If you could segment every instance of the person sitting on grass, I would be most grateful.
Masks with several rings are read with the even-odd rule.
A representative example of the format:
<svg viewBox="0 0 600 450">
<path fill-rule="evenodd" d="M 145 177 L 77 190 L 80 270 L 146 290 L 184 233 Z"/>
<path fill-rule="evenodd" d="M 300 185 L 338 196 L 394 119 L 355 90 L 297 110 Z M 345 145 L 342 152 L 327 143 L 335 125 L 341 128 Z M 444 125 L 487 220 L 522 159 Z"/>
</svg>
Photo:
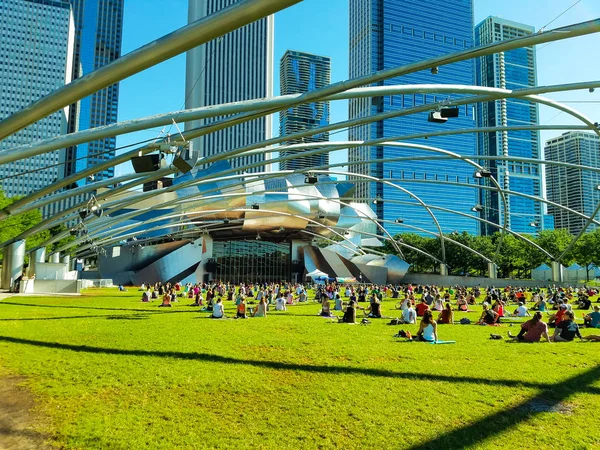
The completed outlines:
<svg viewBox="0 0 600 450">
<path fill-rule="evenodd" d="M 338 311 L 342 311 L 343 309 L 343 302 L 339 294 L 336 294 L 335 299 L 335 301 L 334 310 Z"/>
<path fill-rule="evenodd" d="M 171 300 L 171 296 L 169 292 L 166 292 L 163 297 L 163 300 L 161 305 L 158 306 L 160 307 L 172 307 Z"/>
<path fill-rule="evenodd" d="M 144 290 L 141 301 L 144 302 L 150 302 L 151 295 L 150 290 Z"/>
<path fill-rule="evenodd" d="M 382 318 L 381 309 L 381 304 L 378 298 L 374 296 L 371 300 L 369 307 L 365 310 L 365 315 L 368 315 L 368 317 L 373 318 Z"/>
<path fill-rule="evenodd" d="M 504 304 L 501 299 L 496 299 L 494 302 L 492 309 L 497 313 L 498 313 L 499 318 L 505 317 L 504 316 Z"/>
<path fill-rule="evenodd" d="M 451 305 L 448 301 L 445 305 L 445 309 L 440 313 L 438 318 L 437 323 L 442 324 L 454 324 L 454 319 L 453 312 L 451 306 Z"/>
<path fill-rule="evenodd" d="M 429 306 L 426 303 L 425 299 L 421 298 L 421 300 L 419 304 L 417 304 L 416 308 L 416 312 L 418 317 L 423 317 L 425 312 L 429 310 Z"/>
<path fill-rule="evenodd" d="M 414 308 L 410 302 L 409 302 L 407 306 L 402 312 L 402 319 L 403 323 L 408 324 L 412 324 L 416 323 L 416 312 Z"/>
<path fill-rule="evenodd" d="M 595 307 L 594 305 L 594 311 L 584 316 L 584 326 L 590 328 L 600 328 L 600 307 L 596 305 Z"/>
<path fill-rule="evenodd" d="M 512 335 L 510 331 L 508 331 L 508 336 L 512 339 L 522 342 L 539 342 L 542 336 L 547 342 L 550 342 L 550 338 L 548 334 L 548 327 L 546 323 L 542 321 L 542 313 L 538 311 L 534 314 L 532 318 L 521 325 L 521 330 L 517 336 Z"/>
<path fill-rule="evenodd" d="M 527 308 L 523 302 L 519 302 L 518 304 L 518 308 L 514 311 L 513 316 L 519 317 L 523 317 L 530 316 L 529 312 L 528 312 Z"/>
<path fill-rule="evenodd" d="M 286 302 L 285 298 L 281 295 L 279 295 L 275 301 L 275 310 L 278 311 L 285 311 L 287 310 L 286 306 Z"/>
<path fill-rule="evenodd" d="M 437 311 L 443 311 L 444 309 L 444 304 L 440 294 L 438 294 L 440 293 L 436 294 L 433 304 L 433 309 Z"/>
<path fill-rule="evenodd" d="M 550 339 L 555 342 L 568 342 L 572 341 L 576 336 L 583 339 L 578 326 L 574 320 L 574 314 L 570 311 L 566 311 L 564 318 L 556 327 L 554 334 Z"/>
<path fill-rule="evenodd" d="M 543 296 L 536 296 L 539 298 L 531 309 L 535 311 L 546 312 L 548 308 L 547 303 Z"/>
<path fill-rule="evenodd" d="M 267 317 L 267 304 L 265 299 L 264 296 L 258 304 L 253 314 L 253 317 Z"/>
<path fill-rule="evenodd" d="M 416 336 L 416 340 L 427 342 L 437 342 L 438 338 L 437 333 L 437 322 L 433 318 L 432 312 L 430 310 L 426 310 L 422 318 L 419 329 Z"/>
<path fill-rule="evenodd" d="M 331 312 L 330 306 L 330 302 L 329 298 L 325 297 L 322 302 L 322 308 L 319 314 L 320 316 L 327 317 L 334 317 L 334 316 Z"/>
<path fill-rule="evenodd" d="M 476 323 L 479 325 L 493 325 L 497 323 L 499 318 L 499 314 L 489 307 L 487 303 L 484 303 L 482 313 L 478 322 Z"/>
<path fill-rule="evenodd" d="M 224 309 L 222 302 L 222 299 L 219 297 L 213 307 L 211 318 L 220 319 L 225 318 Z"/>
<path fill-rule="evenodd" d="M 557 326 L 564 320 L 567 309 L 566 305 L 562 304 L 559 307 L 558 311 L 554 314 L 550 315 L 548 320 L 549 322 L 549 327 L 555 327 Z"/>
<path fill-rule="evenodd" d="M 468 304 L 464 297 L 462 296 L 460 296 L 457 301 L 457 310 L 464 312 L 467 312 L 468 310 Z"/>
<path fill-rule="evenodd" d="M 245 319 L 247 318 L 246 311 L 246 304 L 245 299 L 244 297 L 240 295 L 238 299 L 237 301 L 236 299 L 237 308 L 237 312 L 236 317 Z"/>
<path fill-rule="evenodd" d="M 350 323 L 352 324 L 356 323 L 356 310 L 358 307 L 357 303 L 351 300 L 350 300 L 347 305 L 344 311 L 344 315 L 342 319 L 342 322 L 346 323 Z"/>
<path fill-rule="evenodd" d="M 196 290 L 198 291 L 193 291 L 195 292 L 194 297 L 195 301 L 189 306 L 202 306 L 203 304 L 203 299 L 201 290 Z"/>
<path fill-rule="evenodd" d="M 579 297 L 578 304 L 578 308 L 584 310 L 589 310 L 591 306 L 592 303 L 586 295 L 582 295 Z"/>
</svg>

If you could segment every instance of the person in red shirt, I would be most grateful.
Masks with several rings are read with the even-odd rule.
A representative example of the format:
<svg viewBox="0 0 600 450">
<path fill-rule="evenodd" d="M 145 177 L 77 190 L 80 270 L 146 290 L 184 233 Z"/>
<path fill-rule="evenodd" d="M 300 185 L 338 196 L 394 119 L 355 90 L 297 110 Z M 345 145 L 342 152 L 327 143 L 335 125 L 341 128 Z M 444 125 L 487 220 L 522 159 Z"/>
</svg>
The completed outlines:
<svg viewBox="0 0 600 450">
<path fill-rule="evenodd" d="M 565 314 L 567 311 L 567 306 L 563 304 L 562 303 L 557 311 L 557 312 L 549 317 L 549 323 L 551 327 L 556 327 L 561 321 L 565 320 Z"/>
<path fill-rule="evenodd" d="M 426 304 L 425 299 L 422 298 L 420 303 L 416 305 L 416 312 L 418 317 L 423 317 L 425 311 L 429 310 L 429 306 Z"/>
<path fill-rule="evenodd" d="M 511 339 L 515 339 L 522 342 L 538 342 L 542 336 L 547 342 L 551 342 L 548 333 L 548 328 L 546 323 L 542 321 L 542 312 L 536 312 L 532 318 L 521 325 L 521 329 L 518 335 L 514 337 L 508 330 L 508 335 Z"/>
</svg>

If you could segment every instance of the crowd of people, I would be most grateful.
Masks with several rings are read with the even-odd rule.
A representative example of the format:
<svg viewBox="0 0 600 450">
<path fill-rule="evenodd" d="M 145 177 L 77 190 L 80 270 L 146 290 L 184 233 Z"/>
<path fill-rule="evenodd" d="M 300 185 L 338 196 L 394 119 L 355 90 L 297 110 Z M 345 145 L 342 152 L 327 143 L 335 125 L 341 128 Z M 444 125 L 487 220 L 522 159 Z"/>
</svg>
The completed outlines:
<svg viewBox="0 0 600 450">
<path fill-rule="evenodd" d="M 549 342 L 571 341 L 576 337 L 585 340 L 600 341 L 600 335 L 582 336 L 575 318 L 574 309 L 589 311 L 593 306 L 590 298 L 599 294 L 593 288 L 521 288 L 517 287 L 495 288 L 445 287 L 417 285 L 379 286 L 375 285 L 326 283 L 322 284 L 283 283 L 244 283 L 237 285 L 219 282 L 194 284 L 160 283 L 152 285 L 142 285 L 142 301 L 163 300 L 159 307 L 171 307 L 173 303 L 185 299 L 193 301 L 190 305 L 211 313 L 210 317 L 217 319 L 227 318 L 223 302 L 234 302 L 236 309 L 235 318 L 266 317 L 270 311 L 287 311 L 289 306 L 312 301 L 320 303 L 320 316 L 351 324 L 357 323 L 357 314 L 363 313 L 363 321 L 373 318 L 392 318 L 384 315 L 382 303 L 386 299 L 397 299 L 391 314 L 401 316 L 393 319 L 395 324 L 419 324 L 419 329 L 414 339 L 434 342 L 438 341 L 437 324 L 455 324 L 455 312 L 474 312 L 471 307 L 481 305 L 482 311 L 477 324 L 495 326 L 504 321 L 525 318 L 517 335 L 508 332 L 508 337 L 516 342 L 536 342 L 543 339 Z M 583 327 L 600 328 L 600 306 L 594 306 L 591 312 L 584 314 Z M 469 319 L 463 317 L 460 323 L 470 323 Z M 545 323 L 543 313 L 548 315 Z M 309 300 L 311 290 L 314 296 Z M 549 328 L 555 331 L 550 335 Z"/>
</svg>

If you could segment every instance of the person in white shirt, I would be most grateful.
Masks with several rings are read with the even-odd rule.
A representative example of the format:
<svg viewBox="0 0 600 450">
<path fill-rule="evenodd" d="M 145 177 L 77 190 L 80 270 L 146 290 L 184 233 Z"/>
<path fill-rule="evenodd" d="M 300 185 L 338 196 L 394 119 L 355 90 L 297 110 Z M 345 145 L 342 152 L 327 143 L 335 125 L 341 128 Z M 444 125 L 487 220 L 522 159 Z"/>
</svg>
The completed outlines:
<svg viewBox="0 0 600 450">
<path fill-rule="evenodd" d="M 402 315 L 402 319 L 405 324 L 412 324 L 416 323 L 416 312 L 412 305 L 409 303 L 405 309 L 403 309 Z"/>
<path fill-rule="evenodd" d="M 519 305 L 517 309 L 515 311 L 513 316 L 522 317 L 530 316 L 526 307 L 523 302 L 519 302 Z"/>
<path fill-rule="evenodd" d="M 275 303 L 276 303 L 276 310 L 279 311 L 285 311 L 287 310 L 286 305 L 286 301 L 282 296 L 278 296 Z"/>
<path fill-rule="evenodd" d="M 224 313 L 224 309 L 221 298 L 218 298 L 216 303 L 213 306 L 212 318 L 216 318 L 220 319 L 225 317 Z"/>
</svg>

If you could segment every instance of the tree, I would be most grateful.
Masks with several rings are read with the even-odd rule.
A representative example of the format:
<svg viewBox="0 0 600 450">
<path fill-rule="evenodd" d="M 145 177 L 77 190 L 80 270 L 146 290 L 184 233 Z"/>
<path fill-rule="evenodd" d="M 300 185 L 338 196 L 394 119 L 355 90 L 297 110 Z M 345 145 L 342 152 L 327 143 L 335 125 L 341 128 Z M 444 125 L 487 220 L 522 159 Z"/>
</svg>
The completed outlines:
<svg viewBox="0 0 600 450">
<path fill-rule="evenodd" d="M 0 228 L 0 243 L 5 242 L 14 238 L 42 221 L 42 216 L 40 211 L 36 209 L 21 214 L 11 215 L 2 220 L 2 225 Z M 35 247 L 50 237 L 48 230 L 34 235 L 27 239 L 26 248 L 30 249 Z M 19 197 L 7 198 L 2 190 L 0 190 L 0 209 L 4 208 L 18 199 Z"/>
<path fill-rule="evenodd" d="M 586 268 L 586 281 L 589 281 L 589 274 L 590 266 L 593 265 L 600 266 L 600 229 L 596 229 L 593 231 L 582 235 L 576 243 L 573 252 L 573 257 L 577 263 Z"/>
<path fill-rule="evenodd" d="M 422 253 L 401 245 L 401 249 L 405 259 L 411 266 L 410 271 L 419 273 L 424 272 L 430 272 L 432 268 L 435 268 L 435 261 Z M 426 237 L 412 233 L 405 233 L 394 236 L 394 239 L 410 246 L 431 254 L 432 249 L 436 247 L 435 239 Z M 384 250 L 385 252 L 398 255 L 398 252 L 394 248 L 389 241 L 386 240 Z"/>
<path fill-rule="evenodd" d="M 558 229 L 554 230 L 544 230 L 539 233 L 536 239 L 536 243 L 543 248 L 555 258 L 558 258 L 569 245 L 570 245 L 574 238 L 567 229 Z M 571 251 L 561 260 L 561 264 L 568 266 L 574 262 L 574 256 L 575 252 Z"/>
</svg>

